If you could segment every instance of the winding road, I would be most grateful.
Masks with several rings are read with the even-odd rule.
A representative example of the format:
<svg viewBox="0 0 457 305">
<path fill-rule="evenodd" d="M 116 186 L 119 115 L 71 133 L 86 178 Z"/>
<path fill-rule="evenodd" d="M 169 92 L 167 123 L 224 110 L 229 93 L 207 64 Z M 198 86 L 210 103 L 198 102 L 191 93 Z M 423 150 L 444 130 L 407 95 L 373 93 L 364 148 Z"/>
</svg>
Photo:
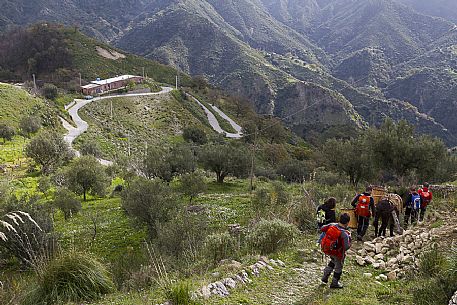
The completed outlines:
<svg viewBox="0 0 457 305">
<path fill-rule="evenodd" d="M 77 156 L 80 156 L 79 151 L 75 150 L 72 145 L 76 138 L 86 131 L 89 127 L 88 123 L 81 118 L 78 113 L 81 108 L 95 101 L 97 101 L 119 97 L 126 97 L 149 96 L 164 94 L 171 92 L 174 89 L 170 87 L 162 87 L 162 90 L 158 92 L 148 93 L 127 94 L 121 95 L 114 95 L 99 97 L 89 100 L 76 99 L 65 108 L 68 112 L 76 126 L 76 127 L 73 126 L 63 118 L 60 118 L 63 126 L 68 132 L 64 139 L 72 148 Z M 224 119 L 227 120 L 237 133 L 228 133 L 222 129 L 214 114 L 209 109 L 193 96 L 187 95 L 190 97 L 202 107 L 206 114 L 210 125 L 217 132 L 223 134 L 229 138 L 241 138 L 242 134 L 241 132 L 242 128 L 217 107 L 213 105 L 210 106 Z M 102 165 L 113 165 L 112 161 L 102 159 L 98 159 Z"/>
<path fill-rule="evenodd" d="M 206 114 L 210 125 L 213 129 L 215 131 L 221 134 L 226 134 L 224 135 L 228 138 L 234 138 L 238 139 L 242 137 L 242 127 L 240 126 L 230 118 L 216 106 L 212 105 L 211 106 L 223 119 L 227 120 L 237 133 L 229 133 L 223 130 L 220 125 L 215 115 L 203 104 L 196 98 L 189 94 L 186 95 L 196 102 L 202 107 Z"/>
</svg>

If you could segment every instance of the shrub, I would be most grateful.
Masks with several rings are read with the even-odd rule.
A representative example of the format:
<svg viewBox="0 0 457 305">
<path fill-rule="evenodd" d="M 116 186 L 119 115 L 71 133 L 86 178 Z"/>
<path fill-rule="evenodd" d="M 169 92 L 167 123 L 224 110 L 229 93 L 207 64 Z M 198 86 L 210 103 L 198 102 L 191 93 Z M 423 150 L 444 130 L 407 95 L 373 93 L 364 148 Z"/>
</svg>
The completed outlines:
<svg viewBox="0 0 457 305">
<path fill-rule="evenodd" d="M 271 204 L 271 196 L 269 190 L 264 188 L 263 188 L 256 190 L 252 199 L 252 202 L 254 210 L 258 212 L 258 213 L 266 210 Z"/>
<path fill-rule="evenodd" d="M 196 144 L 202 145 L 207 143 L 208 140 L 205 131 L 197 127 L 189 127 L 184 129 L 183 133 L 183 137 L 186 142 L 192 142 Z"/>
<path fill-rule="evenodd" d="M 172 219 L 178 207 L 176 198 L 170 187 L 165 183 L 159 180 L 155 180 L 153 181 L 142 178 L 138 178 L 131 182 L 122 193 L 122 205 L 127 214 L 137 219 L 138 221 L 147 225 L 149 231 L 150 237 L 154 238 L 157 237 L 157 228 L 161 223 L 165 223 Z"/>
<path fill-rule="evenodd" d="M 312 202 L 306 200 L 303 202 L 301 202 L 296 205 L 293 211 L 293 217 L 294 221 L 298 227 L 302 231 L 315 232 L 316 228 L 317 228 L 315 214 L 316 216 L 316 209 Z"/>
<path fill-rule="evenodd" d="M 446 256 L 439 249 L 435 243 L 429 251 L 423 252 L 420 258 L 419 271 L 422 276 L 429 277 L 434 277 L 438 275 L 445 270 L 446 270 L 447 264 Z"/>
<path fill-rule="evenodd" d="M 253 227 L 247 238 L 253 250 L 258 251 L 262 254 L 267 254 L 272 253 L 288 245 L 293 242 L 295 238 L 299 233 L 297 228 L 293 225 L 279 219 L 267 220 L 262 219 Z"/>
<path fill-rule="evenodd" d="M 15 131 L 14 128 L 11 127 L 4 124 L 0 124 L 0 138 L 3 138 L 4 143 L 7 141 L 11 141 L 14 135 L 15 135 Z"/>
<path fill-rule="evenodd" d="M 207 189 L 204 178 L 201 174 L 197 173 L 192 173 L 181 176 L 180 183 L 181 181 L 180 189 L 182 193 L 188 196 L 189 196 L 189 203 L 192 203 L 192 198 L 196 197 Z"/>
<path fill-rule="evenodd" d="M 37 281 L 33 288 L 25 295 L 22 305 L 37 305 L 64 304 L 68 302 L 74 302 L 89 301 L 97 299 L 103 295 L 113 291 L 114 285 L 107 270 L 103 265 L 90 255 L 76 252 L 69 252 L 57 258 L 44 267 L 37 275 Z"/>
<path fill-rule="evenodd" d="M 83 156 L 87 155 L 91 155 L 97 158 L 99 158 L 101 155 L 101 151 L 98 143 L 94 141 L 87 141 L 82 144 L 80 148 L 80 152 Z"/>
<path fill-rule="evenodd" d="M 446 304 L 457 289 L 457 250 L 454 245 L 450 250 L 451 256 L 446 258 L 442 251 L 435 246 L 429 251 L 428 251 L 421 256 L 419 274 L 414 280 L 418 282 L 418 283 L 413 291 L 414 303 L 418 305 L 433 305 Z"/>
<path fill-rule="evenodd" d="M 236 252 L 237 246 L 237 242 L 236 238 L 232 236 L 227 232 L 219 233 L 212 234 L 207 237 L 205 241 L 205 249 L 207 254 L 211 259 L 214 264 L 216 264 L 222 260 L 233 256 Z"/>
<path fill-rule="evenodd" d="M 19 126 L 22 131 L 25 135 L 29 135 L 33 133 L 36 133 L 41 127 L 41 122 L 39 118 L 34 116 L 26 116 L 21 119 Z"/>
<path fill-rule="evenodd" d="M 158 226 L 157 235 L 157 244 L 164 256 L 178 261 L 187 265 L 190 265 L 200 258 L 201 250 L 206 236 L 207 228 L 207 221 L 205 215 L 191 214 L 186 211 L 183 211 L 171 220 Z"/>
<path fill-rule="evenodd" d="M 66 189 L 60 189 L 56 192 L 53 203 L 55 207 L 59 208 L 64 214 L 64 216 L 65 220 L 66 220 L 79 212 L 82 208 L 81 201 L 76 198 L 75 194 L 70 191 Z"/>
<path fill-rule="evenodd" d="M 303 161 L 295 160 L 288 160 L 290 161 L 286 161 L 279 164 L 277 170 L 278 175 L 282 176 L 288 182 L 299 182 L 299 183 L 303 182 L 305 178 L 308 174 L 307 164 Z"/>
<path fill-rule="evenodd" d="M 45 83 L 42 89 L 43 95 L 45 98 L 54 100 L 58 95 L 58 89 L 55 85 L 47 83 Z"/>
<path fill-rule="evenodd" d="M 166 293 L 166 297 L 169 302 L 173 305 L 198 305 L 199 303 L 191 298 L 191 286 L 189 281 L 180 281 L 171 283 L 167 288 Z"/>
<path fill-rule="evenodd" d="M 272 189 L 271 194 L 272 204 L 276 206 L 283 207 L 288 205 L 290 201 L 290 196 L 286 189 L 286 188 L 283 183 L 276 181 L 272 183 Z"/>
</svg>

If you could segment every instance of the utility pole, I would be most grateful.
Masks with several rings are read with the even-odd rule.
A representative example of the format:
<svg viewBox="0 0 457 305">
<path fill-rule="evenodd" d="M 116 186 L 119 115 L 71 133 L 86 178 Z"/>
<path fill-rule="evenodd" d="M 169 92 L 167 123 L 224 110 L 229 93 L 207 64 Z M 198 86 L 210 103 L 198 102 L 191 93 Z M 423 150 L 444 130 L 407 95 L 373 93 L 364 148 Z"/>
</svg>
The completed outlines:
<svg viewBox="0 0 457 305">
<path fill-rule="evenodd" d="M 255 165 L 255 157 L 257 145 L 257 125 L 255 130 L 254 137 L 253 150 L 251 154 L 251 162 L 250 181 L 250 189 L 251 193 L 254 189 L 254 185 Z"/>
<path fill-rule="evenodd" d="M 128 155 L 130 158 L 131 154 L 131 150 L 130 137 L 130 132 L 128 132 Z"/>
<path fill-rule="evenodd" d="M 113 118 L 113 103 L 111 99 L 110 104 L 110 117 L 112 121 Z"/>
<path fill-rule="evenodd" d="M 80 72 L 79 75 L 79 79 L 80 89 L 82 93 L 82 76 Z"/>
<path fill-rule="evenodd" d="M 177 91 L 178 89 L 178 76 L 176 76 L 176 84 L 175 87 Z"/>
<path fill-rule="evenodd" d="M 37 93 L 36 77 L 35 75 L 36 74 L 32 74 L 33 78 L 34 88 L 34 95 L 38 94 Z"/>
<path fill-rule="evenodd" d="M 142 76 L 144 80 L 145 77 L 145 67 L 142 67 Z"/>
</svg>

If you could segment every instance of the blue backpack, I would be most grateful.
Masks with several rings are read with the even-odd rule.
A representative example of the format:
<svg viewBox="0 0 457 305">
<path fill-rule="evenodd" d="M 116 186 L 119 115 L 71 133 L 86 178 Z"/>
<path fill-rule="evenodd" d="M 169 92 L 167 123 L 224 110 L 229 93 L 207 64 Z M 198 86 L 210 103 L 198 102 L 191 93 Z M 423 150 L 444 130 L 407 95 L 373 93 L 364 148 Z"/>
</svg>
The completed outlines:
<svg viewBox="0 0 457 305">
<path fill-rule="evenodd" d="M 419 210 L 421 207 L 421 198 L 419 194 L 412 194 L 411 200 L 412 202 L 412 208 L 415 210 Z"/>
</svg>

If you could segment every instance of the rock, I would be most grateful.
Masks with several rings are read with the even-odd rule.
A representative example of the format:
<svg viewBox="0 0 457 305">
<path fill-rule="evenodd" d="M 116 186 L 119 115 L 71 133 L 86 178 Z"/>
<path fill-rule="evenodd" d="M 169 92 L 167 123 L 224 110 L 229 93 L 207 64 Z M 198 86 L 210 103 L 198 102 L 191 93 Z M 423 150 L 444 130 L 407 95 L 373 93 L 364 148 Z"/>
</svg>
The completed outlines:
<svg viewBox="0 0 457 305">
<path fill-rule="evenodd" d="M 203 286 L 201 290 L 201 293 L 204 299 L 206 299 L 210 298 L 211 294 L 211 292 L 209 288 L 207 287 L 209 286 Z"/>
<path fill-rule="evenodd" d="M 402 260 L 402 263 L 410 263 L 414 262 L 414 258 L 410 255 L 406 255 Z"/>
<path fill-rule="evenodd" d="M 388 280 L 392 281 L 397 279 L 397 274 L 395 270 L 391 271 L 387 274 L 387 276 Z"/>
<path fill-rule="evenodd" d="M 383 281 L 387 281 L 388 279 L 388 277 L 386 275 L 382 274 L 380 274 L 379 277 L 379 279 Z"/>
<path fill-rule="evenodd" d="M 375 253 L 377 254 L 381 253 L 383 245 L 382 243 L 376 243 L 375 248 Z"/>
<path fill-rule="evenodd" d="M 365 259 L 365 261 L 366 263 L 371 264 L 375 263 L 375 261 L 373 257 L 369 256 L 368 255 Z"/>
<path fill-rule="evenodd" d="M 356 256 L 356 261 L 358 265 L 363 266 L 366 264 L 366 260 L 364 258 L 360 256 Z"/>
<path fill-rule="evenodd" d="M 367 255 L 367 251 L 364 249 L 360 249 L 358 252 L 359 255 L 362 256 L 366 256 Z"/>
<path fill-rule="evenodd" d="M 225 286 L 231 289 L 234 289 L 236 286 L 236 282 L 231 278 L 227 278 L 222 281 L 222 282 Z"/>
<path fill-rule="evenodd" d="M 277 264 L 282 267 L 285 267 L 285 263 L 282 261 L 278 259 L 277 261 L 276 259 Z"/>
<path fill-rule="evenodd" d="M 378 269 L 380 268 L 380 264 L 377 262 L 375 262 L 372 264 L 373 268 Z"/>
<path fill-rule="evenodd" d="M 364 249 L 366 249 L 368 251 L 373 251 L 374 253 L 375 249 L 376 249 L 374 244 L 370 242 L 366 241 L 368 242 L 364 242 Z"/>
<path fill-rule="evenodd" d="M 384 255 L 381 253 L 376 255 L 375 254 L 374 259 L 379 260 L 384 260 Z"/>
<path fill-rule="evenodd" d="M 391 266 L 396 264 L 398 260 L 396 259 L 398 258 L 392 258 L 388 260 L 387 265 L 387 266 Z"/>
<path fill-rule="evenodd" d="M 373 276 L 372 273 L 363 273 L 363 277 L 371 278 Z"/>
<path fill-rule="evenodd" d="M 211 276 L 215 278 L 217 278 L 221 275 L 220 274 L 219 272 L 215 272 L 211 273 Z"/>
<path fill-rule="evenodd" d="M 238 270 L 242 268 L 242 264 L 240 262 L 233 260 L 223 260 L 220 262 L 220 266 L 223 266 L 230 270 Z"/>
<path fill-rule="evenodd" d="M 389 250 L 389 248 L 387 247 L 383 247 L 381 251 L 382 254 L 386 254 Z"/>
</svg>

